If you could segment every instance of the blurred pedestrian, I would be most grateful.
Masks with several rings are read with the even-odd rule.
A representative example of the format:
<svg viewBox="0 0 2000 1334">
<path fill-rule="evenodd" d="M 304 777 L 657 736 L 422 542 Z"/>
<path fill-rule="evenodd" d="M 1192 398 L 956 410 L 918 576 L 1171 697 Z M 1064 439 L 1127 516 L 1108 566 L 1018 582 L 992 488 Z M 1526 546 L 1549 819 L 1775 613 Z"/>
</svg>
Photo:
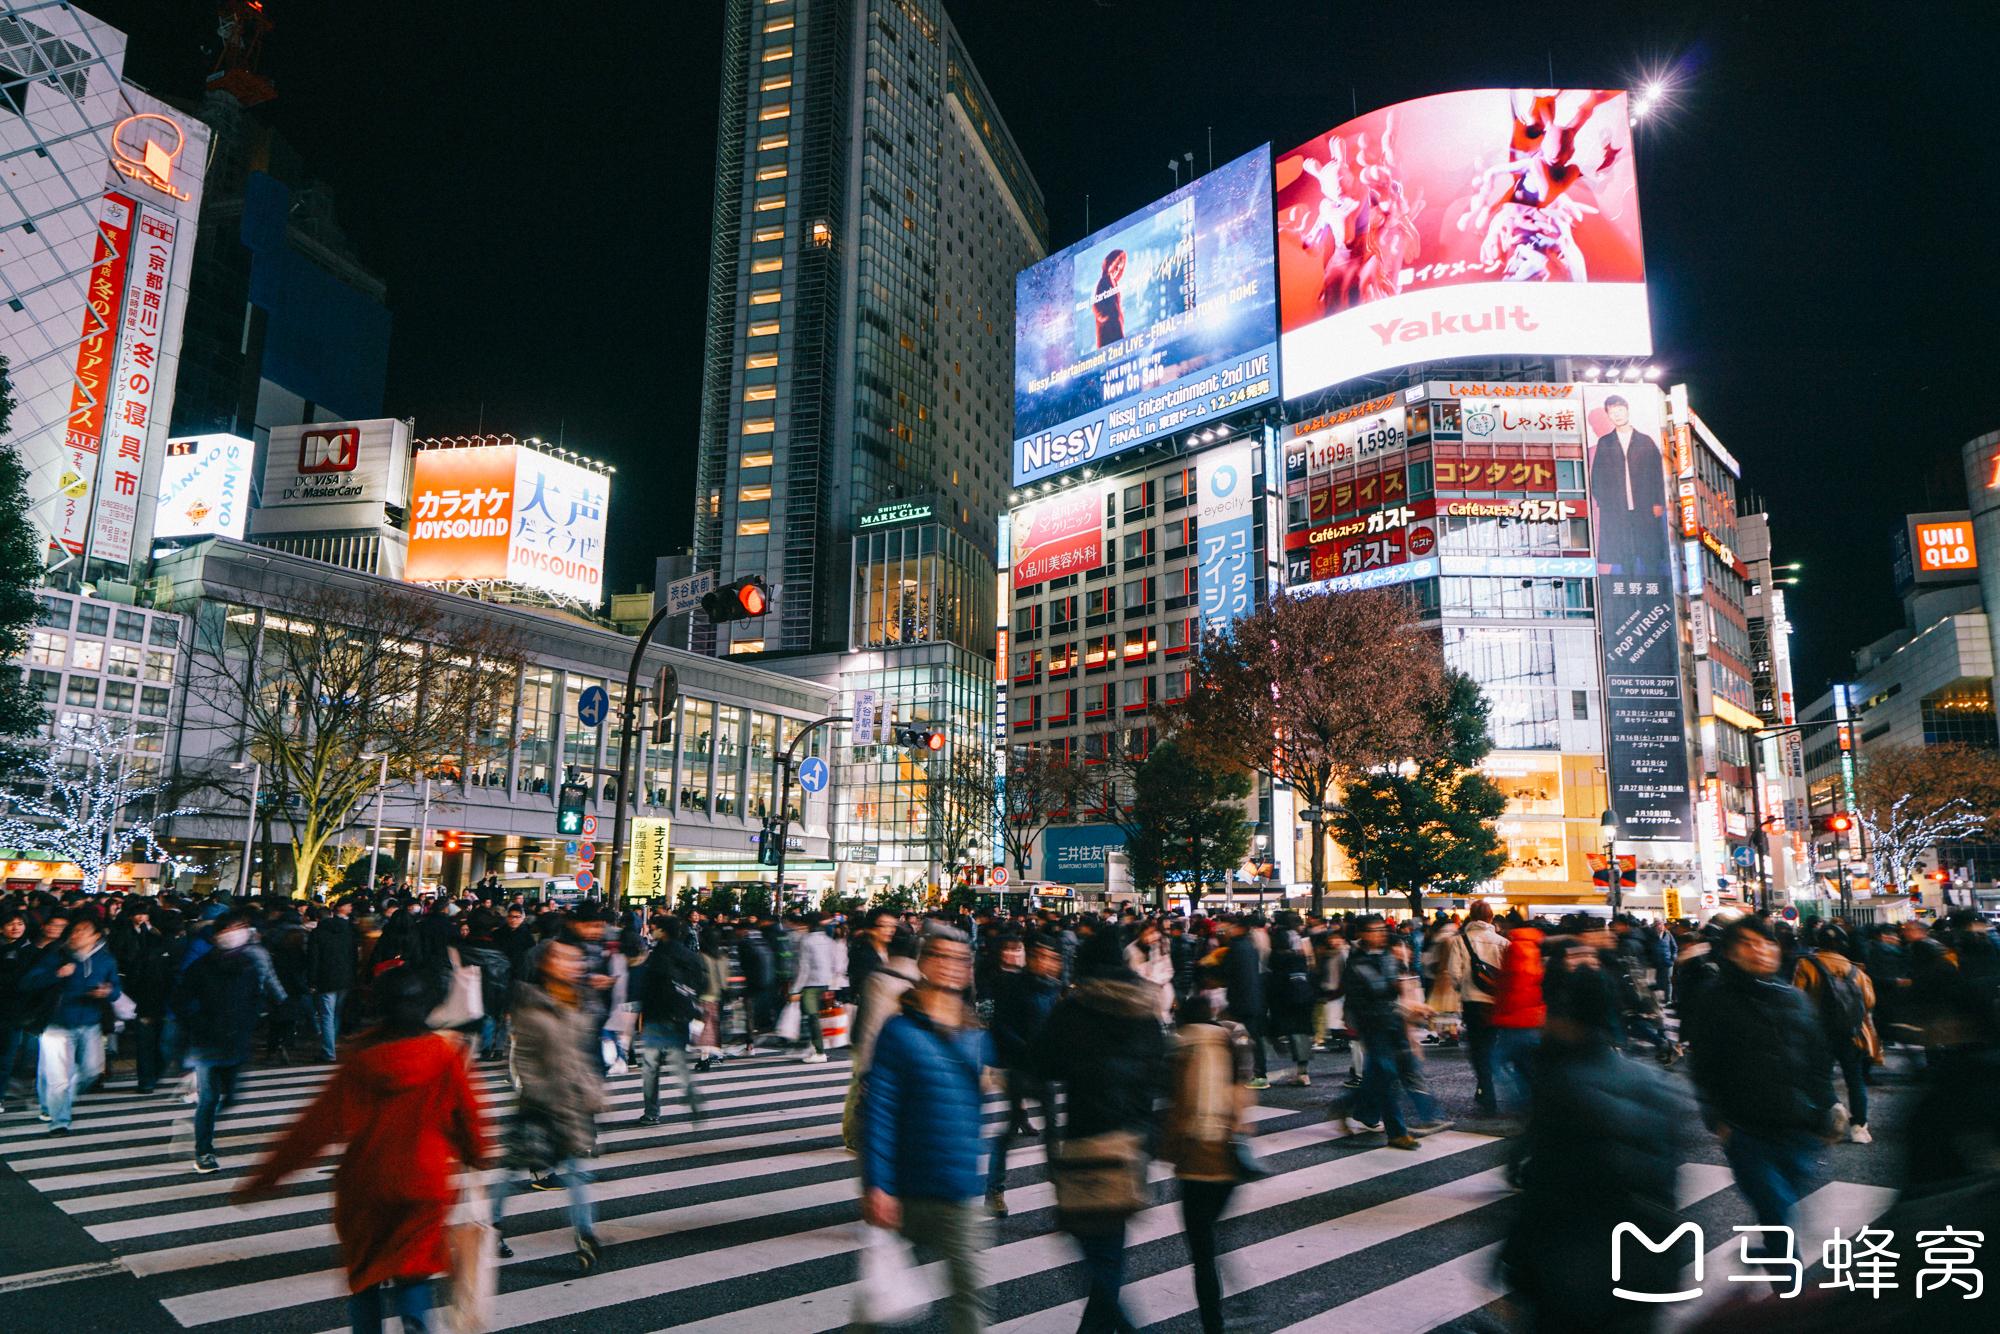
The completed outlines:
<svg viewBox="0 0 2000 1334">
<path fill-rule="evenodd" d="M 1546 1012 L 1542 991 L 1544 933 L 1536 927 L 1520 926 L 1508 932 L 1489 1021 L 1496 1032 L 1493 1054 L 1493 1073 L 1496 1101 L 1511 1104 L 1514 1110 L 1524 1110 L 1531 1097 L 1533 1059 Z"/>
<path fill-rule="evenodd" d="M 1834 1115 L 1835 1101 L 1829 1077 L 1831 1059 L 1817 1016 L 1803 994 L 1778 976 L 1781 955 L 1774 934 L 1761 919 L 1748 915 L 1729 922 L 1721 937 L 1721 979 L 1700 998 L 1691 1045 L 1692 1073 L 1706 1125 L 1716 1135 L 1760 1226 L 1789 1226 L 1792 1207 L 1810 1190 L 1816 1170 L 1819 1145 L 1847 1129 Z"/>
<path fill-rule="evenodd" d="M 1399 1074 L 1409 1048 L 1402 965 L 1390 948 L 1387 924 L 1381 916 L 1370 915 L 1359 920 L 1359 937 L 1343 968 L 1346 1024 L 1364 1046 L 1361 1089 L 1334 1102 L 1330 1115 L 1344 1135 L 1353 1133 L 1352 1121 L 1366 1127 L 1379 1126 L 1386 1132 L 1388 1147 L 1414 1151 L 1420 1144 L 1398 1109 L 1398 1092 L 1405 1091 Z M 1427 1096 L 1411 1092 L 1413 1108 L 1426 1129 L 1435 1117 Z"/>
<path fill-rule="evenodd" d="M 29 998 L 21 989 L 20 983 L 42 957 L 28 930 L 29 923 L 25 913 L 15 910 L 0 912 L 0 1113 L 11 1111 L 10 1090 L 16 1065 L 22 1051 L 33 1047 L 23 1026 L 30 1007 Z"/>
<path fill-rule="evenodd" d="M 642 1114 L 637 1123 L 645 1127 L 659 1124 L 659 1078 L 662 1059 L 671 1061 L 693 1120 L 698 1126 L 704 1119 L 704 1103 L 688 1064 L 689 1027 L 699 1016 L 699 999 L 706 972 L 700 956 L 687 944 L 684 924 L 672 917 L 655 917 L 649 926 L 654 945 L 641 974 L 639 1056 L 642 1072 Z"/>
<path fill-rule="evenodd" d="M 1244 1118 L 1257 1099 L 1248 1086 L 1252 1068 L 1248 1037 L 1242 1027 L 1213 1014 L 1206 994 L 1194 994 L 1183 1005 L 1173 1054 L 1172 1099 L 1163 1130 L 1160 1156 L 1172 1165 L 1181 1184 L 1181 1205 L 1202 1334 L 1223 1334 L 1222 1294 L 1217 1262 L 1216 1226 L 1236 1186 L 1245 1178 L 1235 1137 L 1246 1130 Z"/>
<path fill-rule="evenodd" d="M 346 1146 L 333 1178 L 333 1224 L 348 1277 L 350 1323 L 354 1334 L 379 1334 L 384 1320 L 384 1287 L 406 1334 L 439 1328 L 429 1320 L 431 1277 L 450 1268 L 445 1224 L 456 1197 L 456 1170 L 483 1165 L 488 1155 L 484 1118 L 454 1041 L 427 1030 L 427 1016 L 445 998 L 443 979 L 432 970 L 400 967 L 376 982 L 370 993 L 381 1022 L 362 1035 L 318 1097 L 268 1157 L 234 1192 L 239 1204 L 272 1197 L 283 1177 L 305 1168 L 332 1143 Z"/>
<path fill-rule="evenodd" d="M 993 1059 L 991 1043 L 963 996 L 971 984 L 972 952 L 964 934 L 946 927 L 930 927 L 920 947 L 918 983 L 903 995 L 897 1012 L 885 1020 L 873 1046 L 858 1106 L 863 1219 L 872 1227 L 897 1230 L 910 1242 L 942 1251 L 949 1283 L 948 1327 L 952 1334 L 980 1334 L 988 1319 L 981 1254 L 990 1244 L 991 1224 L 980 1206 L 983 1076 Z"/>
<path fill-rule="evenodd" d="M 1223 920 L 1224 948 L 1219 970 L 1227 998 L 1227 1009 L 1232 1019 L 1243 1026 L 1252 1043 L 1253 1075 L 1249 1087 L 1253 1089 L 1269 1088 L 1263 1040 L 1267 1016 L 1263 956 L 1256 943 L 1247 916 L 1238 915 Z"/>
<path fill-rule="evenodd" d="M 1467 922 L 1450 949 L 1451 969 L 1461 995 L 1469 1059 L 1475 1078 L 1474 1104 L 1481 1115 L 1494 1116 L 1498 1110 L 1493 1056 L 1497 1035 L 1492 1019 L 1495 992 L 1498 988 L 1507 943 L 1493 925 L 1491 904 L 1479 899 L 1471 905 Z"/>
<path fill-rule="evenodd" d="M 521 1175 L 552 1177 L 567 1190 L 579 1270 L 589 1272 L 601 1258 L 589 1188 L 593 1178 L 588 1163 L 596 1147 L 596 1115 L 603 1107 L 602 1068 L 595 1052 L 599 1020 L 585 1005 L 588 993 L 583 950 L 559 938 L 541 943 L 528 955 L 529 975 L 515 984 L 511 1006 L 516 1066 L 521 1082 L 519 1101 L 505 1132 L 502 1171 L 492 1190 L 492 1223 L 501 1232 L 505 1201 Z M 513 1255 L 503 1236 L 497 1249 L 503 1259 Z"/>
<path fill-rule="evenodd" d="M 80 914 L 70 922 L 56 947 L 46 950 L 18 984 L 24 997 L 45 993 L 54 999 L 40 1033 L 37 1090 L 43 1121 L 50 1123 L 50 1135 L 69 1134 L 74 1099 L 101 1076 L 105 1067 L 103 1024 L 105 1007 L 122 995 L 116 965 L 94 916 Z"/>
<path fill-rule="evenodd" d="M 321 1061 L 330 1064 L 336 1060 L 342 1006 L 356 982 L 360 940 L 352 918 L 352 900 L 344 899 L 333 910 L 321 912 L 306 942 L 306 986 Z"/>
<path fill-rule="evenodd" d="M 213 1143 L 215 1122 L 233 1100 L 238 1073 L 250 1058 L 262 999 L 281 1006 L 287 997 L 254 938 L 248 911 L 233 908 L 217 920 L 210 937 L 210 948 L 190 961 L 180 978 L 170 1003 L 183 1028 L 189 1057 L 195 1073 L 197 1102 L 194 1117 L 194 1170 L 201 1174 L 218 1170 Z"/>
<path fill-rule="evenodd" d="M 1792 975 L 1794 985 L 1807 995 L 1818 1018 L 1825 1043 L 1846 1083 L 1848 1118 L 1847 1140 L 1863 1144 L 1873 1142 L 1868 1127 L 1870 1111 L 1865 1074 L 1878 1049 L 1869 1015 L 1875 995 L 1867 974 L 1840 951 L 1840 932 L 1830 924 L 1821 924 L 1813 935 L 1818 949 L 1798 959 Z"/>
<path fill-rule="evenodd" d="M 1005 1187 L 1007 1155 L 1015 1137 L 1032 1132 L 1024 1104 L 1033 1099 L 1043 1119 L 1042 1137 L 1048 1159 L 1053 1162 L 1058 1140 L 1057 1110 L 1049 1083 L 1037 1075 L 1029 1063 L 1029 1048 L 1045 1024 L 1060 994 L 1061 953 L 1052 941 L 1039 937 L 1024 956 L 1025 966 L 1007 972 L 1004 967 L 998 978 L 991 1031 L 997 1067 L 1004 1072 L 1007 1094 L 1007 1115 L 991 1151 L 986 1188 L 986 1209 L 995 1217 L 1007 1217 Z M 1011 951 L 1022 949 L 1019 940 L 1008 942 Z"/>
<path fill-rule="evenodd" d="M 1310 941 L 1306 939 L 1295 916 L 1280 913 L 1270 933 L 1271 947 L 1266 970 L 1267 1034 L 1274 1049 L 1283 1057 L 1289 1056 L 1296 1070 L 1286 1083 L 1301 1087 L 1308 1086 L 1313 1010 L 1319 999 Z"/>
<path fill-rule="evenodd" d="M 1029 1063 L 1038 1076 L 1062 1086 L 1065 1118 L 1057 1159 L 1050 1172 L 1056 1189 L 1057 1225 L 1077 1238 L 1089 1280 L 1089 1293 L 1078 1334 L 1101 1334 L 1131 1328 L 1118 1301 L 1123 1282 L 1126 1219 L 1147 1202 L 1146 1167 L 1157 1127 L 1155 1105 L 1170 1089 L 1167 1042 L 1157 1018 L 1157 987 L 1130 970 L 1115 927 L 1105 925 L 1081 942 L 1075 959 L 1076 983 L 1054 1007 L 1046 1024 L 1029 1045 Z"/>
</svg>

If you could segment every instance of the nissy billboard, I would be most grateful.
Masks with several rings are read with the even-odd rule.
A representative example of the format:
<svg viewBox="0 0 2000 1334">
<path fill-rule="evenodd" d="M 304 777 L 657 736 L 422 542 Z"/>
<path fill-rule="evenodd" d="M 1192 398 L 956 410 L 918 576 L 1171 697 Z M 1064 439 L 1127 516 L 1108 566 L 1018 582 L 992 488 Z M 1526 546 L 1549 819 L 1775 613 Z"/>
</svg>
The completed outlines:
<svg viewBox="0 0 2000 1334">
<path fill-rule="evenodd" d="M 1627 94 L 1613 90 L 1487 89 L 1441 94 L 1363 114 L 1277 158 L 1275 200 L 1286 398 L 1293 398 L 1376 371 L 1413 363 L 1472 356 L 1534 354 L 1649 355 L 1651 343 Z"/>
<path fill-rule="evenodd" d="M 1271 160 L 1268 144 L 1182 187 L 1152 205 L 1064 250 L 1017 276 L 1014 483 L 1018 487 L 1140 445 L 1204 419 L 1277 398 L 1277 303 L 1272 225 Z"/>
</svg>

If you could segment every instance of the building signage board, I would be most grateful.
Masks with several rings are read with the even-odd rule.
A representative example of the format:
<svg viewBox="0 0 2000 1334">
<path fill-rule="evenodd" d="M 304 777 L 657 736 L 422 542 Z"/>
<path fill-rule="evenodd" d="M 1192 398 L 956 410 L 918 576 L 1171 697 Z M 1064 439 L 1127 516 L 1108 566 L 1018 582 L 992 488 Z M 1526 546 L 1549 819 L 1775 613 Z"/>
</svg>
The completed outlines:
<svg viewBox="0 0 2000 1334">
<path fill-rule="evenodd" d="M 935 512 L 935 502 L 930 499 L 893 501 L 861 515 L 857 521 L 857 527 L 861 532 L 897 526 L 932 518 Z"/>
<path fill-rule="evenodd" d="M 410 436 L 407 422 L 386 418 L 362 421 L 319 423 L 274 428 L 270 434 L 259 501 L 260 518 L 284 509 L 328 509 L 333 506 L 369 503 L 405 507 L 410 497 Z M 281 521 L 312 526 L 346 526 L 332 514 L 281 515 Z"/>
<path fill-rule="evenodd" d="M 1107 855 L 1124 850 L 1126 835 L 1115 826 L 1049 827 L 1042 835 L 1044 870 L 1043 879 L 1069 884 L 1105 882 Z"/>
<path fill-rule="evenodd" d="M 1023 271 L 1017 278 L 1013 483 L 1016 487 L 1146 444 L 1206 420 L 1278 398 L 1277 307 L 1273 261 L 1270 149 L 1267 145 L 1203 175 L 1157 202 Z"/>
<path fill-rule="evenodd" d="M 1012 579 L 1015 589 L 1037 584 L 1049 578 L 1094 570 L 1103 566 L 1102 499 L 1096 488 L 1078 487 L 1014 511 L 1010 527 Z"/>
<path fill-rule="evenodd" d="M 1442 94 L 1372 111 L 1279 156 L 1274 167 L 1285 397 L 1294 398 L 1380 370 L 1422 361 L 1521 354 L 1649 355 L 1651 343 L 1627 96 L 1618 90 L 1481 90 Z"/>
<path fill-rule="evenodd" d="M 219 434 L 169 440 L 165 446 L 153 532 L 159 538 L 213 535 L 242 538 L 249 505 L 250 479 L 255 450 L 254 442 L 234 435 Z"/>
<path fill-rule="evenodd" d="M 417 455 L 405 578 L 412 582 L 499 581 L 521 585 L 594 606 L 601 601 L 608 485 L 604 475 L 519 445 L 427 449 Z"/>
<path fill-rule="evenodd" d="M 126 263 L 125 308 L 119 327 L 98 470 L 91 541 L 91 557 L 123 565 L 130 561 L 137 524 L 140 488 L 146 470 L 146 444 L 156 410 L 171 404 L 172 390 L 160 395 L 162 347 L 168 328 L 167 304 L 180 222 L 173 212 L 149 204 L 138 209 Z M 176 130 L 171 120 L 152 116 Z"/>
<path fill-rule="evenodd" d="M 1201 614 L 1205 630 L 1224 631 L 1234 620 L 1253 611 L 1255 568 L 1253 491 L 1254 443 L 1247 440 L 1209 450 L 1204 454 L 1198 472 L 1200 491 L 1198 522 L 1200 554 L 1199 583 Z"/>
<path fill-rule="evenodd" d="M 638 897 L 664 897 L 668 891 L 669 868 L 671 863 L 670 840 L 671 820 L 666 818 L 635 817 L 632 822 L 630 854 L 630 872 L 625 889 L 626 894 Z"/>
<path fill-rule="evenodd" d="M 102 197 L 96 246 L 73 373 L 70 408 L 57 487 L 63 498 L 56 506 L 51 522 L 57 539 L 72 555 L 81 555 L 94 503 L 116 358 L 118 329 L 125 312 L 131 243 L 138 206 L 127 196 L 112 192 Z"/>
<path fill-rule="evenodd" d="M 1586 385 L 1583 391 L 1588 434 L 1593 442 L 1589 472 L 1598 575 L 1597 608 L 1602 630 L 1608 777 L 1623 839 L 1636 842 L 1691 841 L 1695 836 L 1688 767 L 1687 716 L 1683 687 L 1674 543 L 1669 533 L 1666 460 L 1662 452 L 1661 399 L 1653 385 Z"/>
</svg>

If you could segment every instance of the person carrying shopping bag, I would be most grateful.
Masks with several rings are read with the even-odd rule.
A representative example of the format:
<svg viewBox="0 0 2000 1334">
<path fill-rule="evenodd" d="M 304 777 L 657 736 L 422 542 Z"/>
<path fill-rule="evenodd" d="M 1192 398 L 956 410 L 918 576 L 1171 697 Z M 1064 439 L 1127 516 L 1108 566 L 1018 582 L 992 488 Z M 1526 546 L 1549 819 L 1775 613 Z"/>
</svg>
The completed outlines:
<svg viewBox="0 0 2000 1334">
<path fill-rule="evenodd" d="M 428 1016 L 445 995 L 442 979 L 428 969 L 396 968 L 375 981 L 370 994 L 381 1023 L 361 1036 L 318 1097 L 262 1164 L 236 1188 L 232 1198 L 242 1204 L 275 1197 L 280 1180 L 309 1166 L 326 1146 L 347 1145 L 333 1179 L 333 1224 L 348 1277 L 350 1325 L 355 1334 L 380 1334 L 386 1285 L 405 1334 L 441 1328 L 430 1320 L 430 1279 L 451 1267 L 446 1224 L 458 1192 L 453 1178 L 461 1167 L 478 1168 L 489 1158 L 486 1123 L 454 1040 L 428 1030 Z"/>
</svg>

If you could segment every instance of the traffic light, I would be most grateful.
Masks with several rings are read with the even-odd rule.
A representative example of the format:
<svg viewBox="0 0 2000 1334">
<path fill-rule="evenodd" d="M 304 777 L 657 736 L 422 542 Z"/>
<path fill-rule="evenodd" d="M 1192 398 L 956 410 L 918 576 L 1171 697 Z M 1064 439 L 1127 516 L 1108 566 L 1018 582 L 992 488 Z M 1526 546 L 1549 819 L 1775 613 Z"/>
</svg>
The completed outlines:
<svg viewBox="0 0 2000 1334">
<path fill-rule="evenodd" d="M 896 728 L 895 737 L 897 743 L 918 751 L 935 752 L 942 750 L 945 744 L 945 738 L 942 732 L 923 725 L 904 725 Z"/>
<path fill-rule="evenodd" d="M 1844 834 L 1854 828 L 1853 816 L 1844 812 L 1835 812 L 1828 815 L 1814 816 L 1812 820 L 1813 828 L 1816 833 L 1829 834 Z"/>
<path fill-rule="evenodd" d="M 559 790 L 557 830 L 558 835 L 580 835 L 583 830 L 586 800 L 590 790 L 588 786 L 580 783 L 563 783 Z"/>
<path fill-rule="evenodd" d="M 750 576 L 703 594 L 702 607 L 712 625 L 763 616 L 768 608 L 768 592 L 762 577 Z"/>
<path fill-rule="evenodd" d="M 448 854 L 455 853 L 462 850 L 464 846 L 464 835 L 456 831 L 444 831 L 435 841 L 435 845 L 444 852 Z"/>
</svg>

